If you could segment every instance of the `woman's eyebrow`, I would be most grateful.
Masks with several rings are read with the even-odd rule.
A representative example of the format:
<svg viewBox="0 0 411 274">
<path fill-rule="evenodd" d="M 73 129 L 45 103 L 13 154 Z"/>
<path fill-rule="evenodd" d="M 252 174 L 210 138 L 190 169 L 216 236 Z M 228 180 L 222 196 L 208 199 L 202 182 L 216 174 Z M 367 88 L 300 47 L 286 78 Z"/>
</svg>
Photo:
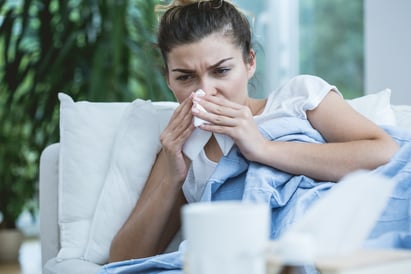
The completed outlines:
<svg viewBox="0 0 411 274">
<path fill-rule="evenodd" d="M 227 57 L 229 58 L 225 58 L 210 66 L 209 69 L 213 69 L 218 67 L 219 66 L 223 63 L 229 60 L 233 59 L 233 57 Z M 171 70 L 173 72 L 190 73 L 194 72 L 193 70 L 180 68 L 176 68 Z"/>
<path fill-rule="evenodd" d="M 220 66 L 221 64 L 229 60 L 233 59 L 233 57 L 229 57 L 221 60 L 215 64 L 210 66 L 209 69 L 213 69 Z"/>
<path fill-rule="evenodd" d="M 195 72 L 193 70 L 178 68 L 170 70 L 173 72 L 176 72 L 187 73 L 191 73 Z"/>
</svg>

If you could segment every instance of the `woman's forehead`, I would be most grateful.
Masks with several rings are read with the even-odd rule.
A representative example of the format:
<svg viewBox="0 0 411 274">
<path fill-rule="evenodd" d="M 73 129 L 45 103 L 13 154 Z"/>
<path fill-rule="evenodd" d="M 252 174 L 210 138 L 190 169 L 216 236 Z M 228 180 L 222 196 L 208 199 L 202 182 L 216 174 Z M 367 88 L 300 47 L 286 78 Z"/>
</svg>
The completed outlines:
<svg viewBox="0 0 411 274">
<path fill-rule="evenodd" d="M 212 35 L 207 36 L 199 41 L 187 44 L 180 45 L 171 50 L 168 56 L 168 66 L 183 65 L 188 65 L 192 64 L 196 62 L 205 63 L 209 65 L 213 65 L 223 59 L 230 58 L 235 59 L 242 56 L 242 52 L 240 48 L 232 43 L 231 39 L 221 35 Z"/>
</svg>

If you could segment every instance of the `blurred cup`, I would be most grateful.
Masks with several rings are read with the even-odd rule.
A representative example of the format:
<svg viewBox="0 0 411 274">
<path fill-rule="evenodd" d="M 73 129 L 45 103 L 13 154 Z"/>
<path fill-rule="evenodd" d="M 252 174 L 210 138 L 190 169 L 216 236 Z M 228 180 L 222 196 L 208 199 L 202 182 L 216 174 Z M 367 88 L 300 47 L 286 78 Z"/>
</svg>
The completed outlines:
<svg viewBox="0 0 411 274">
<path fill-rule="evenodd" d="M 183 232 L 184 236 L 187 241 L 187 246 L 184 264 L 184 272 L 188 274 L 265 274 L 266 270 L 264 253 L 269 240 L 270 218 L 270 211 L 268 205 L 264 204 L 251 203 L 238 201 L 220 201 L 222 202 L 194 203 L 185 205 L 182 210 Z"/>
</svg>

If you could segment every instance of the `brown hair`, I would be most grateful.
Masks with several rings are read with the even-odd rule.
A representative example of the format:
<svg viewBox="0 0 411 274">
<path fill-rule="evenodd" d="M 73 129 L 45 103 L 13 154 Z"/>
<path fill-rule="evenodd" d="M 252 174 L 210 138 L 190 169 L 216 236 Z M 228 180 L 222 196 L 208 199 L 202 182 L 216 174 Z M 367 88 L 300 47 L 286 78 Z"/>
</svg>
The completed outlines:
<svg viewBox="0 0 411 274">
<path fill-rule="evenodd" d="M 157 39 L 159 47 L 163 57 L 165 65 L 167 66 L 167 54 L 174 48 L 180 45 L 196 42 L 213 33 L 220 32 L 225 36 L 230 38 L 234 44 L 242 49 L 244 61 L 248 62 L 249 55 L 251 48 L 251 34 L 250 25 L 246 16 L 233 4 L 227 0 L 175 0 L 166 6 L 158 6 L 156 10 L 163 13 L 160 20 Z"/>
</svg>

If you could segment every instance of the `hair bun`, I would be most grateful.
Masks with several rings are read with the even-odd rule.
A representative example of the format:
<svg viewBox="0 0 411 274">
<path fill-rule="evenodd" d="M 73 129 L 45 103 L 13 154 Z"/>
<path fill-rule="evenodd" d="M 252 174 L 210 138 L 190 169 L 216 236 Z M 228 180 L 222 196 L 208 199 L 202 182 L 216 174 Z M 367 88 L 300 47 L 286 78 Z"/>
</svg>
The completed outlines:
<svg viewBox="0 0 411 274">
<path fill-rule="evenodd" d="M 167 5 L 157 5 L 156 7 L 156 11 L 159 12 L 163 12 L 169 9 L 176 7 L 181 7 L 197 3 L 199 4 L 205 2 L 214 2 L 220 4 L 222 4 L 222 2 L 232 2 L 228 0 L 173 0 Z"/>
</svg>

